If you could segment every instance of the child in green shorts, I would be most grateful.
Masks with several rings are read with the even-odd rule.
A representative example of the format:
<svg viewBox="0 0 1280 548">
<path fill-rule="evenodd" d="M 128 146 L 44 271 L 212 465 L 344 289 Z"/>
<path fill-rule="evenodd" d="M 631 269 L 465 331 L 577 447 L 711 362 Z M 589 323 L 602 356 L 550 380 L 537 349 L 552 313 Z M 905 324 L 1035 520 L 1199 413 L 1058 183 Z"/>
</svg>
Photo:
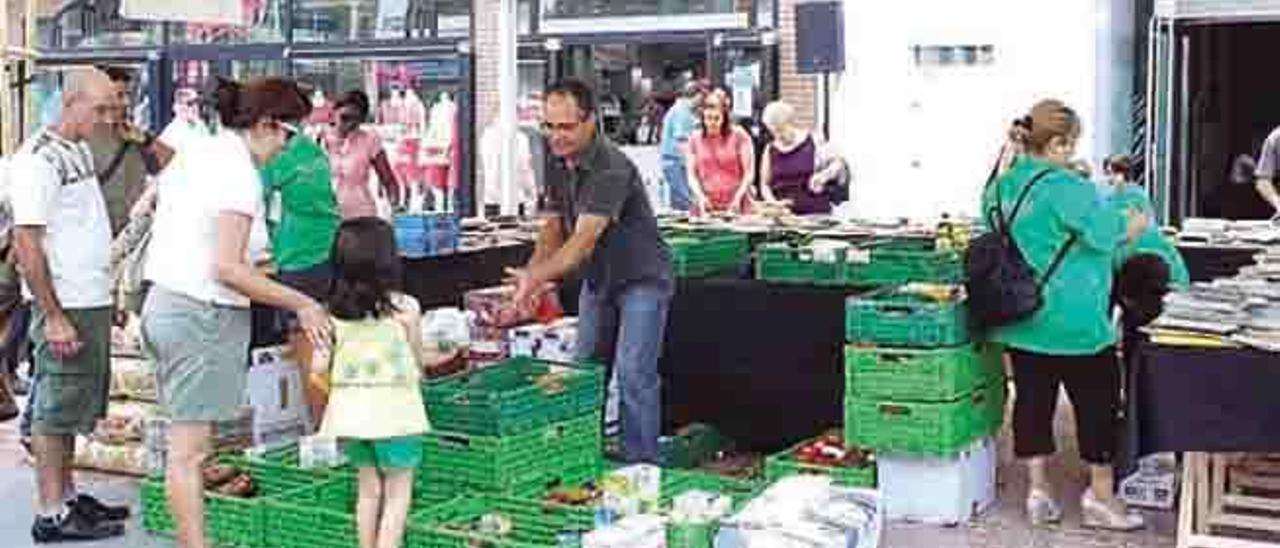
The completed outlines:
<svg viewBox="0 0 1280 548">
<path fill-rule="evenodd" d="M 338 230 L 333 253 L 334 279 L 328 307 L 333 318 L 334 338 L 331 350 L 325 350 L 313 362 L 313 376 L 324 377 L 331 393 L 319 433 L 339 439 L 350 462 L 359 469 L 359 493 L 356 511 L 361 548 L 394 548 L 400 545 L 412 495 L 413 475 L 422 458 L 422 436 L 430 429 L 419 389 L 420 368 L 437 365 L 425 363 L 419 329 L 421 314 L 415 299 L 395 291 L 400 279 L 398 256 L 391 226 L 377 217 L 346 220 Z"/>
</svg>

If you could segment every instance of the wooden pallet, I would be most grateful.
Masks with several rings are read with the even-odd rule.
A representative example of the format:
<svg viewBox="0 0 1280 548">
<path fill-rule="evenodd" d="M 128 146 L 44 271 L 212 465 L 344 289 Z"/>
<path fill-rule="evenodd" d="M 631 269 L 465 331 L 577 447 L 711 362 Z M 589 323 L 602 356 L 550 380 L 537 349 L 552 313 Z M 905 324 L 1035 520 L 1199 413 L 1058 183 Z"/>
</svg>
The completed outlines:
<svg viewBox="0 0 1280 548">
<path fill-rule="evenodd" d="M 1280 458 L 1269 455 L 1242 455 L 1187 453 L 1184 458 L 1177 543 L 1178 548 L 1280 548 Z M 1227 531 L 1248 532 L 1248 538 Z M 1255 540 L 1266 537 L 1273 540 Z"/>
</svg>

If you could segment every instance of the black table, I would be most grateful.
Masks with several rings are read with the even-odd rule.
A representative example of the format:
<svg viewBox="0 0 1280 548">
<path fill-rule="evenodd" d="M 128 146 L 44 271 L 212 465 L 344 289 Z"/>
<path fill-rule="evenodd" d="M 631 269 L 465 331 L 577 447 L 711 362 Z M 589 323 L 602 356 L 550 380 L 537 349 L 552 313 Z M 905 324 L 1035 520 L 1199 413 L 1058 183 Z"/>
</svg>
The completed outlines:
<svg viewBox="0 0 1280 548">
<path fill-rule="evenodd" d="M 711 424 L 746 450 L 774 451 L 843 423 L 843 392 L 844 302 L 852 289 L 781 285 L 746 279 L 713 278 L 681 281 L 672 305 L 660 371 L 663 376 L 666 419 L 673 426 L 695 421 Z"/>
<path fill-rule="evenodd" d="M 1137 456 L 1163 452 L 1280 452 L 1280 421 L 1271 420 L 1277 409 L 1277 396 L 1280 392 L 1280 355 L 1247 349 L 1203 349 L 1166 347 L 1142 343 L 1136 353 L 1136 358 L 1128 361 L 1127 439 Z"/>
<path fill-rule="evenodd" d="M 1261 249 L 1257 247 L 1241 246 L 1217 246 L 1193 244 L 1184 244 L 1177 247 L 1186 263 L 1192 282 L 1210 281 L 1214 279 L 1234 276 L 1242 267 L 1254 264 L 1254 257 Z"/>
<path fill-rule="evenodd" d="M 424 309 L 462 305 L 462 294 L 472 290 L 495 286 L 502 283 L 506 268 L 523 265 L 534 250 L 532 244 L 522 243 L 460 252 L 421 259 L 403 259 L 404 291 L 418 299 Z"/>
<path fill-rule="evenodd" d="M 749 279 L 749 267 L 726 277 L 680 280 L 672 303 L 660 369 L 663 379 L 664 414 L 669 429 L 697 421 L 713 425 L 744 448 L 765 451 L 780 449 L 842 423 L 844 319 L 844 301 L 851 289 L 771 284 Z M 522 265 L 533 249 L 528 245 L 404 261 L 405 289 L 426 307 L 458 306 L 465 291 L 501 284 L 505 267 Z M 568 314 L 576 314 L 577 281 L 563 283 L 560 297 Z"/>
<path fill-rule="evenodd" d="M 1172 348 L 1142 343 L 1129 364 L 1129 389 L 1127 439 L 1137 455 L 1165 452 L 1184 452 L 1178 525 L 1178 545 L 1193 548 L 1277 548 L 1280 544 L 1252 540 L 1258 532 L 1268 533 L 1280 530 L 1280 523 L 1271 512 L 1280 501 L 1274 497 L 1246 494 L 1240 488 L 1260 481 L 1243 473 L 1247 468 L 1236 469 L 1238 453 L 1274 453 L 1280 451 L 1280 421 L 1272 421 L 1280 378 L 1280 355 L 1255 350 Z M 1248 539 L 1228 534 L 1243 532 Z"/>
</svg>

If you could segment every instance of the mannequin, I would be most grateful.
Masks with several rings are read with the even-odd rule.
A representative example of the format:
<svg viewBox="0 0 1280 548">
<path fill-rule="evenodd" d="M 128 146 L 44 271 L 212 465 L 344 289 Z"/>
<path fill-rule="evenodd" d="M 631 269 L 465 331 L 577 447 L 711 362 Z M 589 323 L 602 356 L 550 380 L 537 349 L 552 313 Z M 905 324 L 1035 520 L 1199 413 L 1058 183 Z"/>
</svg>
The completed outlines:
<svg viewBox="0 0 1280 548">
<path fill-rule="evenodd" d="M 445 200 L 452 187 L 451 168 L 453 162 L 455 143 L 456 115 L 457 107 L 447 92 L 442 92 L 431 109 L 427 131 L 423 141 L 423 156 L 422 161 L 426 186 L 430 189 L 436 199 L 436 205 L 444 204 L 447 211 L 448 204 Z"/>
</svg>

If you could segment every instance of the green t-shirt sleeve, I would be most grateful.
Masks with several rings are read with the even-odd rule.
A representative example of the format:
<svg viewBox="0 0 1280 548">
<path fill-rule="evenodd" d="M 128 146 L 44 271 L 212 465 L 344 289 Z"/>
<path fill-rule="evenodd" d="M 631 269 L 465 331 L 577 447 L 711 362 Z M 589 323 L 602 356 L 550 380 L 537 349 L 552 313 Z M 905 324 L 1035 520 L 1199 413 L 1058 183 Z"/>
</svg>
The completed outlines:
<svg viewBox="0 0 1280 548">
<path fill-rule="evenodd" d="M 1054 190 L 1053 203 L 1060 221 L 1069 232 L 1076 235 L 1078 244 L 1097 252 L 1106 253 L 1114 253 L 1118 251 L 1123 240 L 1125 229 L 1125 219 L 1118 209 L 1101 202 L 1093 185 L 1065 173 L 1052 176 L 1054 180 L 1046 181 Z"/>
</svg>

